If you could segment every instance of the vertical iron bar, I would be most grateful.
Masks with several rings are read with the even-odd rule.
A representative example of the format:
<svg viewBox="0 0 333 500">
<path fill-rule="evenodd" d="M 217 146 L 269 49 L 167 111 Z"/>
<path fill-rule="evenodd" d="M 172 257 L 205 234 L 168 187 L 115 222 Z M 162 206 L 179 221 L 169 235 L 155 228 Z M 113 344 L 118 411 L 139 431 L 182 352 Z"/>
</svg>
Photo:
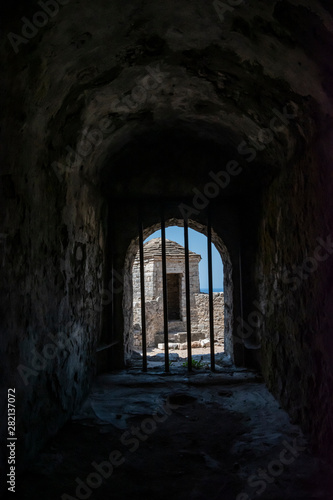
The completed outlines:
<svg viewBox="0 0 333 500">
<path fill-rule="evenodd" d="M 213 305 L 213 285 L 212 262 L 212 239 L 211 216 L 211 212 L 209 209 L 208 214 L 208 225 L 207 229 L 208 235 L 207 233 L 208 241 L 208 267 L 209 289 L 209 309 L 210 331 L 210 343 L 211 365 L 211 371 L 215 372 L 215 363 L 214 340 L 214 315 L 213 317 L 214 312 Z"/>
<path fill-rule="evenodd" d="M 164 322 L 164 336 L 165 358 L 165 372 L 169 372 L 169 349 L 168 345 L 169 341 L 168 334 L 168 310 L 167 287 L 167 278 L 166 273 L 167 275 L 166 260 L 166 247 L 165 224 L 164 211 L 162 206 L 161 211 L 161 225 L 162 247 L 162 263 L 163 285 L 163 300 Z"/>
<path fill-rule="evenodd" d="M 109 339 L 107 336 L 107 343 L 113 344 L 115 337 L 115 305 L 114 282 L 114 265 L 115 267 L 114 256 L 115 251 L 114 244 L 115 240 L 114 235 L 114 207 L 111 203 L 109 209 L 110 211 L 109 215 L 111 222 L 112 220 L 110 231 L 111 235 L 110 253 L 111 259 L 111 281 L 112 285 L 111 294 L 110 314 L 109 319 L 111 327 L 111 334 Z M 110 369 L 113 370 L 115 363 L 115 355 L 114 348 L 111 348 L 108 357 L 108 363 L 110 363 Z"/>
<path fill-rule="evenodd" d="M 146 325 L 145 302 L 145 294 L 144 271 L 144 260 L 143 237 L 143 228 L 141 212 L 139 212 L 139 235 L 140 257 L 140 275 L 141 297 L 141 315 L 142 337 L 142 341 L 143 363 L 143 372 L 147 372 L 147 357 L 146 334 Z"/>
<path fill-rule="evenodd" d="M 240 302 L 241 322 L 241 327 L 242 335 L 244 331 L 243 304 L 243 290 L 242 269 L 242 257 L 241 246 L 240 244 L 239 253 L 239 266 L 240 286 Z M 243 339 L 242 346 L 242 354 L 243 366 L 245 362 L 244 353 L 244 341 Z"/>
<path fill-rule="evenodd" d="M 191 336 L 191 318 L 190 295 L 190 284 L 189 261 L 189 249 L 188 226 L 188 222 L 184 218 L 184 232 L 185 254 L 185 275 L 186 297 L 186 312 L 187 334 L 188 360 L 188 371 L 192 371 L 192 359 Z"/>
<path fill-rule="evenodd" d="M 114 286 L 114 260 L 113 251 L 111 251 L 111 277 L 112 283 L 111 298 L 111 308 L 110 312 L 111 316 L 111 333 L 109 341 L 111 344 L 114 340 L 115 324 L 115 312 L 114 314 L 115 308 Z M 112 370 L 113 366 L 113 360 L 114 356 L 113 349 L 112 349 L 110 354 L 111 368 Z"/>
</svg>

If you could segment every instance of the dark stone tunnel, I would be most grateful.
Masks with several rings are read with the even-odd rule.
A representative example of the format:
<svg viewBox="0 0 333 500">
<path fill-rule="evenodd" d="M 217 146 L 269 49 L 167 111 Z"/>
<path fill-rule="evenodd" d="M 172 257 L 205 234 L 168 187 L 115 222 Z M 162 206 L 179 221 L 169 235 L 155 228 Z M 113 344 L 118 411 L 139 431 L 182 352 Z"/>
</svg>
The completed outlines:
<svg viewBox="0 0 333 500">
<path fill-rule="evenodd" d="M 211 212 L 213 233 L 223 242 L 219 252 L 226 257 L 226 277 L 233 283 L 227 298 L 231 303 L 227 348 L 236 373 L 256 373 L 267 387 L 274 403 L 307 438 L 309 455 L 331 469 L 333 462 L 333 227 L 332 92 L 333 6 L 327 0 L 236 0 L 215 1 L 139 1 L 28 0 L 1 6 L 1 54 L 4 67 L 1 76 L 1 216 L 0 220 L 1 310 L 1 488 L 7 491 L 8 389 L 16 388 L 17 485 L 29 485 L 29 467 L 53 438 L 68 430 L 73 415 L 79 412 L 97 378 L 126 371 L 124 332 L 128 320 L 123 287 L 111 304 L 104 298 L 114 271 L 126 282 L 126 258 L 138 236 L 138 209 L 143 213 L 146 229 L 159 225 L 160 205 L 164 202 L 166 220 L 188 218 L 193 226 L 207 227 L 207 209 Z M 229 416 L 214 409 L 206 422 L 215 414 L 215 439 L 227 440 Z M 237 469 L 229 491 L 216 482 L 216 489 L 227 498 L 246 500 L 251 496 L 237 497 Z M 332 498 L 332 492 L 294 496 L 296 490 L 282 498 Z M 62 493 L 46 494 L 56 499 L 71 488 L 55 474 Z M 186 498 L 215 498 L 212 494 L 188 491 Z M 112 486 L 106 494 L 97 489 L 92 498 L 111 498 Z M 45 491 L 35 486 L 32 498 L 45 498 Z M 145 382 L 148 392 L 155 384 L 153 377 Z M 219 431 L 219 414 L 228 423 Z M 119 498 L 127 498 L 118 479 Z M 25 488 L 16 498 L 30 498 Z M 132 471 L 124 468 L 124 483 Z M 262 498 L 278 499 L 281 493 Z M 136 498 L 151 498 L 147 492 Z"/>
</svg>

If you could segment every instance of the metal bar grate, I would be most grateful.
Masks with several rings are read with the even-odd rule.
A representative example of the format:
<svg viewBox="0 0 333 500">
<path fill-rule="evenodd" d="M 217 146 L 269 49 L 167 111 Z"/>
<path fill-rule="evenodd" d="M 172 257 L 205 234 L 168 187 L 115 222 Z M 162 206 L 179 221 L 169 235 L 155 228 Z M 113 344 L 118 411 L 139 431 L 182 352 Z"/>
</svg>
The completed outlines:
<svg viewBox="0 0 333 500">
<path fill-rule="evenodd" d="M 160 217 L 161 231 L 162 253 L 162 279 L 163 301 L 163 312 L 165 363 L 165 372 L 170 373 L 169 352 L 169 320 L 167 266 L 167 244 L 166 237 L 165 204 L 160 202 Z M 146 301 L 144 258 L 144 231 L 142 211 L 142 205 L 138 210 L 139 251 L 140 259 L 140 279 L 141 301 L 142 348 L 142 368 L 145 373 L 148 369 L 147 344 L 147 334 Z M 186 321 L 187 355 L 187 368 L 190 373 L 193 369 L 192 364 L 192 340 L 191 299 L 190 264 L 189 235 L 189 228 L 188 221 L 185 217 L 183 220 L 184 228 L 184 244 L 185 250 L 184 254 L 185 266 L 185 301 Z M 213 270 L 212 255 L 212 234 L 211 211 L 207 211 L 207 239 L 208 261 L 209 308 L 209 329 L 211 372 L 215 371 L 214 318 Z"/>
</svg>

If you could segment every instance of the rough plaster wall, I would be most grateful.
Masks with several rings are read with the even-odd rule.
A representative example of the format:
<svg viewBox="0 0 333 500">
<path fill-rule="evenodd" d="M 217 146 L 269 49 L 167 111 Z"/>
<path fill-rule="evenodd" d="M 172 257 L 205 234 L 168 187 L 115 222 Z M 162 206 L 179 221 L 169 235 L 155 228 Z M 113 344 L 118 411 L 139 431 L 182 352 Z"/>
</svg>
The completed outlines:
<svg viewBox="0 0 333 500">
<path fill-rule="evenodd" d="M 82 400 L 88 389 L 94 370 L 94 353 L 100 330 L 100 315 L 98 311 L 98 293 L 102 286 L 103 249 L 104 245 L 101 223 L 102 216 L 100 200 L 96 200 L 89 187 L 79 179 L 68 186 L 43 174 L 42 160 L 38 156 L 38 149 L 24 156 L 24 168 L 29 169 L 24 183 L 13 184 L 13 199 L 16 203 L 15 212 L 8 212 L 5 224 L 7 234 L 5 262 L 3 275 L 6 292 L 1 304 L 3 322 L 2 327 L 2 352 L 7 375 L 6 384 L 17 388 L 19 407 L 17 426 L 20 445 L 29 455 L 33 455 L 47 436 L 53 434 Z"/>
</svg>

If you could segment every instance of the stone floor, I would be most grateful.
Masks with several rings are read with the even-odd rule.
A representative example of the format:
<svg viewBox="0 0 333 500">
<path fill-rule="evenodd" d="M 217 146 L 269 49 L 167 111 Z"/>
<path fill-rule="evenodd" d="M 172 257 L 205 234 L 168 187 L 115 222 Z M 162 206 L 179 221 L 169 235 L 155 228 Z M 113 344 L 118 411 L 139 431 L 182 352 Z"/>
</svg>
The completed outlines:
<svg viewBox="0 0 333 500">
<path fill-rule="evenodd" d="M 187 368 L 187 360 L 188 354 L 186 349 L 179 350 L 170 348 L 169 351 L 170 371 L 173 373 L 177 373 L 186 372 Z M 147 361 L 148 369 L 156 371 L 164 370 L 165 364 L 165 356 L 164 349 L 155 348 L 147 348 Z M 200 364 L 201 368 L 205 371 L 210 371 L 211 356 L 210 355 L 210 347 L 204 348 L 192 348 L 192 359 Z M 215 365 L 216 371 L 223 371 L 227 366 L 231 367 L 232 365 L 229 357 L 225 354 L 223 345 L 216 345 L 214 347 L 216 367 Z M 142 351 L 138 349 L 132 357 L 131 363 L 131 367 L 142 368 Z"/>
<path fill-rule="evenodd" d="M 133 366 L 130 370 L 98 377 L 90 394 L 81 409 L 47 446 L 19 481 L 20 487 L 18 498 L 22 500 L 90 499 L 103 500 L 148 500 L 152 499 L 199 500 L 246 500 L 250 499 L 273 500 L 308 500 L 313 499 L 332 500 L 332 470 L 319 459 L 310 454 L 308 444 L 297 425 L 290 422 L 288 416 L 279 406 L 256 373 L 235 368 L 221 356 L 219 373 L 212 374 L 203 370 L 189 374 L 184 373 L 164 374 L 162 370 L 152 369 L 144 375 Z"/>
</svg>

